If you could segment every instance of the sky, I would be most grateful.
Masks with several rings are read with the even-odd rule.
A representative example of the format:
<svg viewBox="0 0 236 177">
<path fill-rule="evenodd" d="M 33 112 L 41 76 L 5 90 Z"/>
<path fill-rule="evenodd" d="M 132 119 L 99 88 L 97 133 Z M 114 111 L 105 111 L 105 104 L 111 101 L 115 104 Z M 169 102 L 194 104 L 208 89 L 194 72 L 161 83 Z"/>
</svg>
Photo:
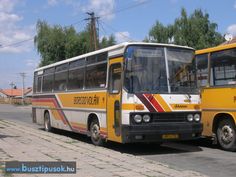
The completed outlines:
<svg viewBox="0 0 236 177">
<path fill-rule="evenodd" d="M 165 25 L 173 23 L 180 15 L 181 8 L 185 8 L 190 15 L 196 9 L 201 9 L 209 14 L 210 21 L 218 24 L 218 30 L 222 35 L 230 33 L 236 37 L 236 0 L 219 1 L 213 0 L 33 0 L 0 0 L 0 89 L 9 88 L 12 81 L 18 88 L 22 88 L 22 79 L 19 73 L 26 72 L 25 83 L 26 87 L 32 87 L 33 76 L 33 72 L 40 62 L 40 56 L 34 46 L 33 38 L 36 34 L 36 24 L 39 19 L 45 21 L 51 25 L 57 25 L 66 26 L 72 24 L 78 32 L 83 30 L 87 22 L 84 19 L 89 17 L 85 13 L 94 11 L 96 16 L 100 16 L 99 23 L 99 37 L 108 36 L 113 33 L 118 43 L 126 41 L 141 41 L 147 36 L 150 29 L 157 20 Z"/>
</svg>

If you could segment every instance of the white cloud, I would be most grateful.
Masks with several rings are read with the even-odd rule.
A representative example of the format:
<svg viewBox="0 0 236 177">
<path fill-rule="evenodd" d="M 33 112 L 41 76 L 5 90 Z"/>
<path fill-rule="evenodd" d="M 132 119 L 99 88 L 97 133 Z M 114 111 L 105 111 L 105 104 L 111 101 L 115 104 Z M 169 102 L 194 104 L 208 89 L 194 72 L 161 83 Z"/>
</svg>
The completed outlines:
<svg viewBox="0 0 236 177">
<path fill-rule="evenodd" d="M 138 3 L 143 3 L 149 0 L 133 0 Z"/>
<path fill-rule="evenodd" d="M 82 13 L 91 12 L 95 12 L 95 15 L 98 16 L 102 17 L 103 19 L 110 20 L 114 18 L 114 14 L 113 14 L 115 6 L 115 0 L 89 0 L 85 1 L 71 0 L 47 0 L 46 8 L 50 7 L 54 7 L 56 5 L 60 3 L 69 6 L 71 6 L 73 9 L 74 14 Z M 140 0 L 143 1 L 147 1 L 145 0 Z"/>
<path fill-rule="evenodd" d="M 58 0 L 47 0 L 47 4 L 50 6 L 54 6 L 58 4 Z"/>
<path fill-rule="evenodd" d="M 35 68 L 39 65 L 39 60 L 33 59 L 28 59 L 25 61 L 27 66 L 34 69 Z"/>
<path fill-rule="evenodd" d="M 234 8 L 236 9 L 236 2 L 235 0 Z"/>
<path fill-rule="evenodd" d="M 0 53 L 4 52 L 5 53 L 13 53 L 26 52 L 31 50 L 33 45 L 32 41 L 28 42 L 23 45 L 18 44 L 14 45 L 11 45 L 19 42 L 25 40 L 31 39 L 34 32 L 36 30 L 31 27 L 33 26 L 20 27 L 17 23 L 22 20 L 24 19 L 13 11 L 18 2 L 17 0 L 1 0 L 0 7 Z"/>
<path fill-rule="evenodd" d="M 234 24 L 230 25 L 227 29 L 227 33 L 232 34 L 234 36 L 236 36 L 236 24 Z"/>
<path fill-rule="evenodd" d="M 122 32 L 116 32 L 115 34 L 115 38 L 118 44 L 119 43 L 126 42 L 127 41 L 131 41 L 130 34 L 128 31 L 124 31 Z"/>
<path fill-rule="evenodd" d="M 105 19 L 110 20 L 114 18 L 114 14 L 113 11 L 114 13 L 115 4 L 115 0 L 89 0 L 89 3 L 83 7 L 83 11 L 85 12 L 89 11 L 90 12 L 92 11 L 99 16 Z"/>
<path fill-rule="evenodd" d="M 9 12 L 11 12 L 12 11 L 14 7 L 17 2 L 17 0 L 1 0 L 0 5 L 0 11 Z"/>
<path fill-rule="evenodd" d="M 1 12 L 0 13 L 0 23 L 9 22 L 7 23 L 11 23 L 14 22 L 12 23 L 22 20 L 22 17 L 18 16 L 19 15 L 9 13 Z"/>
</svg>

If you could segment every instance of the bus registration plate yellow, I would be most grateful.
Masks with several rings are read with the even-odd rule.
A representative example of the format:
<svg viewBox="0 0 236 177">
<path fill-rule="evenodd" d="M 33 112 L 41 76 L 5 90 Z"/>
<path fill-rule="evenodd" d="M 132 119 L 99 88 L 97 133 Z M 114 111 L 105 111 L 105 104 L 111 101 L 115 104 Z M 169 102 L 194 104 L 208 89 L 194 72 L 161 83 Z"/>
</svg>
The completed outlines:
<svg viewBox="0 0 236 177">
<path fill-rule="evenodd" d="M 162 139 L 178 139 L 179 137 L 179 135 L 177 134 L 163 134 L 162 137 Z"/>
</svg>

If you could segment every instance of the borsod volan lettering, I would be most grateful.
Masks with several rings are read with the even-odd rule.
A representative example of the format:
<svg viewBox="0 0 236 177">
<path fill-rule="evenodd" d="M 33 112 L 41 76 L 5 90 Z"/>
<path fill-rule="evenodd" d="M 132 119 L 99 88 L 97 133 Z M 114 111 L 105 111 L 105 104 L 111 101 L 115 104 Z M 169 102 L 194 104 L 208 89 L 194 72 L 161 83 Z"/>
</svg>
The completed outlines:
<svg viewBox="0 0 236 177">
<path fill-rule="evenodd" d="M 91 105 L 98 105 L 99 103 L 99 97 L 95 95 L 93 96 L 84 96 L 74 97 L 74 104 Z"/>
</svg>

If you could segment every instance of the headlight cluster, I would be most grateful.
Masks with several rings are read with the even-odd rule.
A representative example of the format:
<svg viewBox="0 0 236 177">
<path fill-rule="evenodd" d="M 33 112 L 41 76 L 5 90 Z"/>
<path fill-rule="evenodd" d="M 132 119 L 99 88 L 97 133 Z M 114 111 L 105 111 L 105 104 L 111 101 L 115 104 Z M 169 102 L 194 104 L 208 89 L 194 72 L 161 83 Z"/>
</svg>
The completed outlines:
<svg viewBox="0 0 236 177">
<path fill-rule="evenodd" d="M 187 120 L 190 122 L 194 122 L 192 121 L 198 122 L 202 119 L 201 118 L 200 114 L 189 114 L 187 116 Z"/>
<path fill-rule="evenodd" d="M 141 123 L 142 121 L 146 123 L 150 122 L 151 121 L 151 117 L 147 114 L 143 115 L 144 116 L 137 114 L 136 114 L 133 119 L 135 119 L 133 120 L 137 123 Z"/>
</svg>

